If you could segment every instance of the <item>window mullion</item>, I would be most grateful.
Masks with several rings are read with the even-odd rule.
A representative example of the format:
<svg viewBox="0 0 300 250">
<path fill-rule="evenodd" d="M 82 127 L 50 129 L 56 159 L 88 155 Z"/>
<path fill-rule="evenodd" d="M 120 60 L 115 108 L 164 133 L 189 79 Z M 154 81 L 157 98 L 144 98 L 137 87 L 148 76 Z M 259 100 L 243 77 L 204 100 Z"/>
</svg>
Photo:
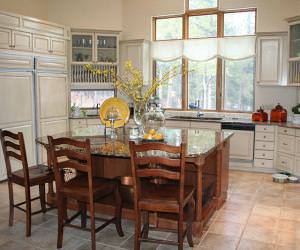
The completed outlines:
<svg viewBox="0 0 300 250">
<path fill-rule="evenodd" d="M 217 65 L 216 88 L 216 111 L 220 112 L 221 110 L 222 112 L 223 94 L 222 96 L 223 90 L 223 83 L 222 85 L 223 79 L 223 60 L 220 58 L 218 58 L 217 61 Z M 217 37 L 220 38 L 224 37 L 224 12 L 220 11 L 218 13 L 218 17 L 217 24 L 218 22 L 217 33 Z"/>
</svg>

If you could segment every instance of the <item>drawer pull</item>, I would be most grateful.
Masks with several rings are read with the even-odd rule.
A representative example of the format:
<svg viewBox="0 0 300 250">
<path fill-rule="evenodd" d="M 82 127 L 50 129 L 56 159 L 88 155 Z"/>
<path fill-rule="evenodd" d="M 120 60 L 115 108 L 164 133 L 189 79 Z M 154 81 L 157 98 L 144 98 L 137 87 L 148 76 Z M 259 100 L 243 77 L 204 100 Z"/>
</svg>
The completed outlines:
<svg viewBox="0 0 300 250">
<path fill-rule="evenodd" d="M 264 154 L 262 154 L 262 156 L 267 156 Z"/>
<path fill-rule="evenodd" d="M 268 128 L 264 128 L 264 131 L 268 130 L 266 129 Z"/>
<path fill-rule="evenodd" d="M 261 145 L 265 148 L 267 146 L 265 145 Z"/>
<path fill-rule="evenodd" d="M 283 161 L 281 161 L 281 164 L 287 164 L 287 162 Z"/>
<path fill-rule="evenodd" d="M 284 132 L 287 133 L 287 130 L 285 128 Z"/>
<path fill-rule="evenodd" d="M 283 143 L 284 146 L 288 146 L 288 143 Z"/>
<path fill-rule="evenodd" d="M 262 137 L 265 138 L 266 138 L 266 136 Z"/>
<path fill-rule="evenodd" d="M 265 165 L 263 161 L 262 164 L 263 165 Z"/>
</svg>

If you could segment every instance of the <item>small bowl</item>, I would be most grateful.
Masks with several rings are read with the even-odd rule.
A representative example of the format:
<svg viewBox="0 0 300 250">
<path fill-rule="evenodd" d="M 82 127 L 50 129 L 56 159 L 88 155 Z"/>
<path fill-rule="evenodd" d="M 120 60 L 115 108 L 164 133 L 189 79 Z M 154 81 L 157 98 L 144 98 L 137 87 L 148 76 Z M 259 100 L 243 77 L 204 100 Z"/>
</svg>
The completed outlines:
<svg viewBox="0 0 300 250">
<path fill-rule="evenodd" d="M 288 180 L 290 183 L 295 183 L 299 182 L 299 178 L 298 178 L 294 176 L 290 176 L 289 175 Z"/>
<path fill-rule="evenodd" d="M 272 175 L 273 181 L 273 182 L 280 183 L 286 183 L 288 180 L 288 176 L 283 174 L 274 174 Z"/>
</svg>

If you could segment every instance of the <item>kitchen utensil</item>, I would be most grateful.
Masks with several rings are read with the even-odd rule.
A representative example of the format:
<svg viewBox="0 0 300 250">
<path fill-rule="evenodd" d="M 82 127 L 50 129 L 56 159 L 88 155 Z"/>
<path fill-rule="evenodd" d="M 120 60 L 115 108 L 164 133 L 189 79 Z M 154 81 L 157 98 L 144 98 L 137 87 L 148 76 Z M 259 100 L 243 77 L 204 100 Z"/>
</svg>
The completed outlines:
<svg viewBox="0 0 300 250">
<path fill-rule="evenodd" d="M 287 120 L 287 110 L 285 109 L 278 103 L 278 104 L 273 110 L 272 108 L 270 121 L 273 122 L 286 122 Z"/>
</svg>

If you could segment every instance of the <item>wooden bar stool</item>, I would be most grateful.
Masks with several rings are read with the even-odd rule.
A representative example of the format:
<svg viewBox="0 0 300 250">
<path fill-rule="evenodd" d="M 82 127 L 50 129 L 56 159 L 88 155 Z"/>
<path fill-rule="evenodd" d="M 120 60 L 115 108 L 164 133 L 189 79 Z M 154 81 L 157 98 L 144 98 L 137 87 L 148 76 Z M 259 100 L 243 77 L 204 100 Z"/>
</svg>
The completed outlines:
<svg viewBox="0 0 300 250">
<path fill-rule="evenodd" d="M 178 147 L 168 145 L 161 143 L 148 143 L 137 145 L 132 141 L 130 142 L 131 162 L 134 192 L 135 214 L 135 250 L 139 250 L 141 241 L 163 244 L 177 245 L 178 249 L 182 250 L 184 237 L 187 235 L 187 239 L 190 246 L 193 247 L 192 232 L 192 223 L 194 215 L 195 205 L 193 195 L 195 189 L 191 186 L 185 186 L 185 144 Z M 178 234 L 178 241 L 161 240 L 147 237 L 150 229 L 159 230 L 158 228 L 149 228 L 149 212 L 168 213 L 178 215 L 178 230 L 173 231 Z M 149 181 L 149 179 L 165 179 L 169 181 L 164 184 L 159 184 Z M 150 151 L 161 151 L 161 156 L 151 156 Z M 186 228 L 184 231 L 184 211 L 185 207 L 187 211 L 186 222 Z M 144 225 L 141 232 L 141 213 L 144 212 Z M 180 155 L 175 158 L 168 158 L 169 155 Z M 167 155 L 167 157 L 162 156 Z"/>
<path fill-rule="evenodd" d="M 89 231 L 91 232 L 92 248 L 94 250 L 96 249 L 96 233 L 100 231 L 111 223 L 115 223 L 117 231 L 120 237 L 124 236 L 121 225 L 121 213 L 122 215 L 121 199 L 119 191 L 119 182 L 116 180 L 110 180 L 93 176 L 93 172 L 90 148 L 90 142 L 88 139 L 85 141 L 78 141 L 67 138 L 62 138 L 54 139 L 50 136 L 48 136 L 50 151 L 54 169 L 56 185 L 56 192 L 58 212 L 58 229 L 57 248 L 61 248 L 63 240 L 63 228 L 67 226 Z M 95 202 L 110 195 L 113 195 L 115 204 L 115 216 L 109 220 L 100 219 L 95 217 Z M 79 211 L 70 218 L 67 218 L 67 199 L 72 199 L 77 201 L 79 206 Z M 82 173 L 67 181 L 64 178 L 64 168 L 70 168 Z M 91 224 L 90 228 L 86 228 L 86 219 L 87 205 L 89 205 L 90 223 Z M 81 214 L 81 227 L 70 223 L 79 216 Z M 97 228 L 95 226 L 95 220 L 97 219 L 105 221 L 102 225 Z"/>
<path fill-rule="evenodd" d="M 45 183 L 51 183 L 54 179 L 54 174 L 48 166 L 44 165 L 28 166 L 25 144 L 23 134 L 20 132 L 16 134 L 11 132 L 0 129 L 0 137 L 4 156 L 7 173 L 8 182 L 9 200 L 9 226 L 13 226 L 14 212 L 14 207 L 26 213 L 26 235 L 27 237 L 31 235 L 31 216 L 42 212 L 44 213 L 51 208 L 46 208 L 45 189 Z M 24 187 L 25 191 L 25 196 L 26 200 L 17 204 L 14 203 L 13 183 L 17 184 Z M 22 170 L 12 171 L 11 164 L 11 158 L 14 158 L 22 163 Z M 41 206 L 41 210 L 32 212 L 31 207 L 31 202 L 39 198 Z M 39 196 L 31 199 L 31 194 L 30 187 L 39 185 Z M 25 204 L 26 208 L 24 210 L 21 206 Z"/>
</svg>

